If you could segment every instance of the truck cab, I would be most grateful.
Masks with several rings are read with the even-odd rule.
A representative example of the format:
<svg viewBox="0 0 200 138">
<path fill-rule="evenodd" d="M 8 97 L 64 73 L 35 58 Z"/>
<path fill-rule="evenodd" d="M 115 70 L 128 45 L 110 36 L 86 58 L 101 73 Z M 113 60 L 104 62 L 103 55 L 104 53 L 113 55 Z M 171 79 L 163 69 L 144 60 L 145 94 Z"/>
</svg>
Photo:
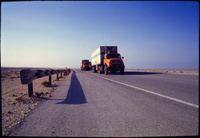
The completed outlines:
<svg viewBox="0 0 200 138">
<path fill-rule="evenodd" d="M 88 60 L 82 60 L 82 61 L 80 64 L 82 72 L 84 70 L 90 70 L 91 68 L 91 62 Z"/>
<path fill-rule="evenodd" d="M 108 53 L 104 55 L 104 73 L 107 74 L 108 74 L 108 71 L 112 72 L 110 73 L 115 73 L 116 71 L 120 71 L 121 74 L 125 73 L 124 72 L 124 63 L 122 59 L 123 59 L 123 56 L 121 59 L 121 55 L 120 54 L 115 52 L 111 52 L 109 51 Z"/>
<path fill-rule="evenodd" d="M 83 69 L 88 70 L 92 69 L 91 68 L 91 62 L 84 62 L 83 65 Z"/>
</svg>

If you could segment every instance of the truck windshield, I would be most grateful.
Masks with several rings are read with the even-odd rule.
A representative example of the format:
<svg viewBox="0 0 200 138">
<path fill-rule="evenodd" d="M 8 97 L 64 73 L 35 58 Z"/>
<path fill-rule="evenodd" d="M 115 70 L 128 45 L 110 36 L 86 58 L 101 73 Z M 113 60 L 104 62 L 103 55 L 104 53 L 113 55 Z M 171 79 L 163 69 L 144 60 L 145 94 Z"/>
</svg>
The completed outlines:
<svg viewBox="0 0 200 138">
<path fill-rule="evenodd" d="M 85 62 L 84 65 L 90 65 L 90 62 Z"/>
<path fill-rule="evenodd" d="M 107 57 L 107 59 L 114 58 L 121 58 L 120 54 L 108 54 Z"/>
</svg>

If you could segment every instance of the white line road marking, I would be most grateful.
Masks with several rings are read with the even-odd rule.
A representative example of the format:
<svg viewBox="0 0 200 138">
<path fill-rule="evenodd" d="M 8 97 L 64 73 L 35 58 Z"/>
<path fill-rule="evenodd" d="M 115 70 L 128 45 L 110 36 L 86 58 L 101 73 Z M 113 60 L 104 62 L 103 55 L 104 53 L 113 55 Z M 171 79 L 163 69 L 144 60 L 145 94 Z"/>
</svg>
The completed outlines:
<svg viewBox="0 0 200 138">
<path fill-rule="evenodd" d="M 199 108 L 199 105 L 194 104 L 187 102 L 185 102 L 185 101 L 174 98 L 164 95 L 158 93 L 148 90 L 134 86 L 124 83 L 110 79 L 100 76 L 90 73 L 89 74 L 99 77 L 100 78 L 101 78 L 114 82 L 122 85 L 130 87 L 136 89 L 149 93 L 153 94 L 154 95 L 155 95 L 168 99 L 181 103 L 187 105 L 194 107 Z"/>
</svg>

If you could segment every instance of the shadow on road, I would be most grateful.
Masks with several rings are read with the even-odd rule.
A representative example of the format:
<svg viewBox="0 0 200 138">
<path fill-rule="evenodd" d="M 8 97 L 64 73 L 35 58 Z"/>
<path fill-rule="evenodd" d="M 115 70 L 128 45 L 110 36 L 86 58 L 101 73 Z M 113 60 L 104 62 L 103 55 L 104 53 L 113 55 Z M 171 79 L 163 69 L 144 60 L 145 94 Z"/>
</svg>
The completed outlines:
<svg viewBox="0 0 200 138">
<path fill-rule="evenodd" d="M 74 70 L 73 73 L 71 77 L 71 82 L 70 87 L 66 98 L 63 102 L 55 103 L 58 104 L 82 104 L 87 103 L 84 93 L 84 92 L 80 83 L 76 75 L 76 73 Z"/>
<path fill-rule="evenodd" d="M 53 84 L 49 86 L 45 86 L 48 87 L 58 87 L 60 85 L 55 84 Z"/>
</svg>

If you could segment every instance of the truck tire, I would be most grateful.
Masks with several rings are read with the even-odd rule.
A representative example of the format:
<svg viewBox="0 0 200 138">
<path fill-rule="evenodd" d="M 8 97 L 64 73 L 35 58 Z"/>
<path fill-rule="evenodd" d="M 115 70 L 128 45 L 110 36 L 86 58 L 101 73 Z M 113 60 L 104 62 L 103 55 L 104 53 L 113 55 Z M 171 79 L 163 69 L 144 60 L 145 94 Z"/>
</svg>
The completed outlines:
<svg viewBox="0 0 200 138">
<path fill-rule="evenodd" d="M 103 74 L 104 72 L 104 66 L 102 65 L 100 66 L 98 66 L 98 70 L 99 74 Z"/>
<path fill-rule="evenodd" d="M 104 74 L 107 75 L 108 75 L 108 70 L 106 64 L 104 67 Z"/>
<path fill-rule="evenodd" d="M 95 73 L 96 71 L 96 67 L 92 67 L 92 72 Z"/>
<path fill-rule="evenodd" d="M 124 69 L 121 69 L 120 72 L 120 74 L 124 74 Z"/>
</svg>

